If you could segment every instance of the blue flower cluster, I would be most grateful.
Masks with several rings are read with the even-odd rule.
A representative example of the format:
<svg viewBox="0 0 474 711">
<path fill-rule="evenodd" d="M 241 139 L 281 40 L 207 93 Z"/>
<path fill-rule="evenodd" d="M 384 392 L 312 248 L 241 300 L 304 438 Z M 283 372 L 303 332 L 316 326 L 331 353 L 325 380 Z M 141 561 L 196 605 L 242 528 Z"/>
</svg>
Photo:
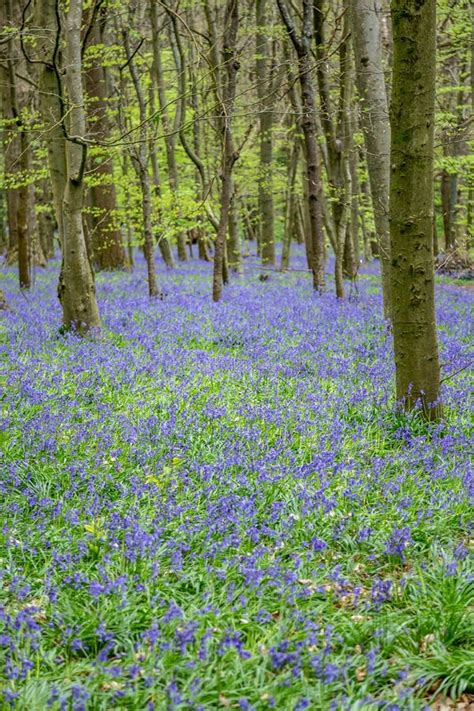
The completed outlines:
<svg viewBox="0 0 474 711">
<path fill-rule="evenodd" d="M 27 300 L 16 293 L 14 273 L 6 271 L 1 282 L 11 307 L 0 322 L 0 683 L 3 708 L 58 709 L 307 709 L 425 709 L 426 668 L 422 674 L 413 659 L 430 653 L 457 654 L 466 648 L 467 606 L 455 604 L 473 579 L 468 557 L 473 544 L 468 499 L 473 492 L 470 449 L 468 371 L 463 371 L 443 385 L 447 421 L 434 426 L 398 412 L 393 401 L 393 370 L 390 332 L 381 315 L 381 299 L 375 266 L 363 271 L 356 298 L 339 303 L 332 294 L 313 295 L 301 253 L 294 258 L 300 270 L 259 281 L 257 262 L 248 259 L 245 278 L 235 279 L 217 306 L 209 300 L 209 268 L 194 261 L 159 276 L 167 298 L 151 302 L 146 295 L 144 264 L 130 274 L 102 274 L 96 279 L 105 332 L 87 340 L 57 334 L 61 316 L 55 295 L 56 265 L 36 274 L 35 288 Z M 444 375 L 462 369 L 469 360 L 469 316 L 473 296 L 466 290 L 441 283 L 436 294 Z"/>
</svg>

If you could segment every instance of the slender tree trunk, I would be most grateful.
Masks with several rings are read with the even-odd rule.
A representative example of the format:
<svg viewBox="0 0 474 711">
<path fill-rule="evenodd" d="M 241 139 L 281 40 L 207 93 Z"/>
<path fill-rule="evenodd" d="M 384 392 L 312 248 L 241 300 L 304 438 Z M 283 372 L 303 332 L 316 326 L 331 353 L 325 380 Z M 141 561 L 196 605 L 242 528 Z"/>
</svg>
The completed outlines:
<svg viewBox="0 0 474 711">
<path fill-rule="evenodd" d="M 22 112 L 25 98 L 18 85 L 16 66 L 18 60 L 14 38 L 14 33 L 8 31 L 16 25 L 17 17 L 11 0 L 5 0 L 0 10 L 0 24 L 6 28 L 6 56 L 4 60 L 6 67 L 3 78 L 7 85 L 7 89 L 4 94 L 2 104 L 4 118 L 11 123 L 11 131 L 6 131 L 12 141 L 11 154 L 6 160 L 7 170 L 11 170 L 9 178 L 17 183 L 10 188 L 8 192 L 15 191 L 15 198 L 10 200 L 10 234 L 8 256 L 9 263 L 13 262 L 16 257 L 18 264 L 19 289 L 29 289 L 31 285 L 28 219 L 28 208 L 29 196 L 28 179 L 29 157 L 27 128 Z"/>
<path fill-rule="evenodd" d="M 325 0 L 314 0 L 314 30 L 317 64 L 316 70 L 320 105 L 320 116 L 321 126 L 326 139 L 325 162 L 329 186 L 329 194 L 331 206 L 331 212 L 323 208 L 324 222 L 335 252 L 335 277 L 336 297 L 344 298 L 343 263 L 347 216 L 346 204 L 348 197 L 345 191 L 346 184 L 344 172 L 344 144 L 347 139 L 342 130 L 342 114 L 346 109 L 342 107 L 342 102 L 346 103 L 347 83 L 348 74 L 346 65 L 347 61 L 347 32 L 344 28 L 344 37 L 340 44 L 339 54 L 340 58 L 339 101 L 340 105 L 337 114 L 337 121 L 334 121 L 330 91 L 330 79 L 328 71 L 327 50 L 325 39 L 325 19 L 326 13 Z M 347 25 L 347 11 L 344 15 L 344 21 Z"/>
<path fill-rule="evenodd" d="M 46 260 L 53 258 L 55 253 L 55 234 L 56 222 L 54 212 L 54 207 L 50 181 L 46 178 L 39 181 L 37 185 L 37 201 L 41 208 L 38 215 L 38 226 L 39 238 L 44 256 Z"/>
<path fill-rule="evenodd" d="M 300 149 L 300 140 L 295 140 L 291 149 L 288 167 L 287 189 L 283 240 L 280 270 L 285 271 L 289 268 L 291 244 L 294 222 L 296 213 L 295 208 L 295 187 Z"/>
<path fill-rule="evenodd" d="M 66 160 L 65 131 L 63 121 L 63 105 L 64 101 L 59 64 L 61 43 L 57 11 L 57 0 L 37 0 L 35 19 L 36 26 L 42 28 L 42 32 L 38 34 L 38 45 L 37 56 L 41 61 L 39 78 L 40 98 L 40 108 L 42 120 L 46 129 L 45 133 L 54 209 L 61 247 L 63 246 L 63 204 L 67 173 Z"/>
<path fill-rule="evenodd" d="M 308 0 L 303 0 L 303 27 L 301 35 L 297 34 L 285 0 L 277 0 L 281 16 L 298 57 L 298 76 L 300 84 L 302 97 L 302 128 L 304 137 L 309 214 L 311 250 L 311 268 L 313 276 L 313 286 L 316 291 L 324 290 L 324 239 L 321 203 L 321 178 L 316 133 L 314 88 L 311 74 L 312 62 L 310 47 L 313 20 L 312 11 L 312 3 Z"/>
<path fill-rule="evenodd" d="M 275 261 L 273 190 L 272 172 L 273 156 L 273 141 L 272 137 L 273 117 L 273 100 L 268 58 L 269 51 L 267 34 L 268 30 L 268 15 L 267 0 L 256 0 L 256 23 L 257 27 L 256 44 L 256 67 L 257 89 L 260 105 L 259 111 L 260 127 L 260 165 L 259 188 L 260 236 L 262 264 L 274 266 Z"/>
<path fill-rule="evenodd" d="M 351 194 L 351 209 L 350 224 L 356 269 L 358 270 L 361 263 L 359 231 L 359 222 L 360 206 L 359 202 L 360 194 L 360 184 L 358 172 L 359 152 L 354 143 L 353 137 L 358 128 L 355 107 L 352 108 L 351 115 L 351 121 L 349 143 L 349 156 L 351 180 L 352 189 Z"/>
<path fill-rule="evenodd" d="M 63 326 L 67 329 L 74 329 L 82 335 L 93 329 L 98 329 L 101 325 L 96 298 L 94 278 L 87 252 L 83 226 L 82 214 L 84 199 L 84 173 L 86 158 L 86 148 L 75 140 L 67 139 L 66 146 L 67 179 L 63 202 L 63 259 L 58 288 L 58 293 L 63 311 Z M 79 137 L 84 136 L 86 127 L 81 70 L 81 44 L 82 0 L 70 0 L 66 18 L 66 82 L 69 105 L 69 131 L 72 136 Z"/>
<path fill-rule="evenodd" d="M 164 132 L 169 184 L 174 207 L 177 209 L 178 202 L 177 197 L 179 188 L 178 173 L 175 151 L 176 137 L 181 118 L 178 111 L 174 127 L 171 123 L 168 112 L 168 103 L 166 97 L 166 85 L 161 58 L 160 35 L 158 28 L 158 3 L 151 1 L 150 10 L 150 15 L 152 26 L 153 68 L 153 72 L 157 88 L 161 119 Z M 177 233 L 178 260 L 185 262 L 188 258 L 186 247 L 186 234 L 180 229 Z"/>
<path fill-rule="evenodd" d="M 31 287 L 30 264 L 30 251 L 28 221 L 28 206 L 29 200 L 27 178 L 29 165 L 28 157 L 29 153 L 28 146 L 28 139 L 25 127 L 20 126 L 20 176 L 21 184 L 18 190 L 18 221 L 17 225 L 18 233 L 18 263 L 19 283 L 20 289 L 28 289 Z"/>
<path fill-rule="evenodd" d="M 381 259 L 384 312 L 386 318 L 390 317 L 390 234 L 388 213 L 389 199 L 390 157 L 390 127 L 388 109 L 387 92 L 383 70 L 381 38 L 381 13 L 380 0 L 350 0 L 352 33 L 356 71 L 356 80 L 361 102 L 361 121 L 367 153 L 367 161 L 375 224 Z"/>
<path fill-rule="evenodd" d="M 238 206 L 236 190 L 234 185 L 232 185 L 231 190 L 232 195 L 229 213 L 228 234 L 227 245 L 228 263 L 229 269 L 235 273 L 239 274 L 243 273 L 242 257 L 239 230 L 238 221 Z"/>
<path fill-rule="evenodd" d="M 148 168 L 149 159 L 147 154 L 148 148 L 147 113 L 143 90 L 138 72 L 132 54 L 129 41 L 128 30 L 123 27 L 122 35 L 128 66 L 138 103 L 140 119 L 139 144 L 137 149 L 132 149 L 130 154 L 135 170 L 140 182 L 142 199 L 143 233 L 144 243 L 143 247 L 147 268 L 148 289 L 150 297 L 160 296 L 160 292 L 157 283 L 153 244 L 152 206 L 151 199 L 151 183 Z"/>
<path fill-rule="evenodd" d="M 340 92 L 338 130 L 342 146 L 342 158 L 343 190 L 342 196 L 343 202 L 342 227 L 345 231 L 343 239 L 343 253 L 342 257 L 343 267 L 343 274 L 353 282 L 357 275 L 357 268 L 355 262 L 355 249 L 351 224 L 352 210 L 352 199 L 353 187 L 351 166 L 352 134 L 351 110 L 353 86 L 353 70 L 349 43 L 347 39 L 346 41 L 341 42 L 339 51 L 340 67 Z M 343 35 L 349 38 L 350 30 L 348 0 L 344 4 L 346 10 L 343 20 Z"/>
<path fill-rule="evenodd" d="M 37 210 L 35 184 L 30 181 L 28 185 L 27 208 L 27 225 L 29 245 L 29 255 L 30 265 L 37 267 L 45 267 L 47 262 L 40 239 L 39 224 Z M 30 154 L 28 160 L 30 164 L 32 159 L 31 154 L 31 148 L 28 146 L 26 151 Z"/>
<path fill-rule="evenodd" d="M 126 264 L 122 233 L 116 221 L 116 195 L 113 168 L 113 158 L 109 150 L 95 148 L 94 156 L 89 159 L 93 174 L 90 178 L 92 183 L 90 190 L 92 206 L 92 243 L 94 263 L 97 268 L 103 270 L 125 269 Z M 92 137 L 99 141 L 106 141 L 110 136 L 111 128 L 107 113 L 109 105 L 106 78 L 106 69 L 92 58 L 92 64 L 85 73 L 86 87 L 88 96 L 89 130 Z M 105 13 L 99 9 L 99 15 L 92 23 L 89 47 L 100 46 L 106 42 L 105 25 Z"/>
<path fill-rule="evenodd" d="M 434 300 L 434 271 L 432 243 L 434 106 L 436 53 L 436 0 L 392 0 L 392 16 L 394 49 L 391 118 L 391 159 L 390 224 L 392 267 L 392 314 L 397 390 L 397 399 L 404 402 L 406 408 L 411 409 L 420 405 L 426 417 L 436 420 L 442 412 L 439 400 L 440 374 Z"/>
<path fill-rule="evenodd" d="M 436 214 L 435 203 L 433 199 L 433 219 L 432 223 L 433 233 L 433 253 L 436 264 L 436 259 L 439 253 L 438 236 L 436 218 Z"/>
<path fill-rule="evenodd" d="M 455 229 L 457 196 L 458 189 L 457 184 L 457 174 L 450 174 L 445 168 L 441 175 L 441 201 L 443 221 L 445 247 L 446 251 L 454 249 L 456 245 L 456 233 Z"/>
<path fill-rule="evenodd" d="M 153 137 L 150 137 L 148 147 L 152 170 L 153 182 L 153 196 L 159 201 L 161 197 L 161 185 L 156 147 L 156 143 Z M 172 249 L 168 239 L 163 233 L 162 228 L 158 227 L 157 243 L 160 250 L 161 255 L 166 266 L 170 269 L 174 268 L 174 262 Z M 149 93 L 150 97 L 150 111 L 153 116 L 155 112 L 154 93 L 154 88 L 151 84 Z M 161 208 L 158 211 L 158 226 L 162 221 L 162 213 Z"/>
<path fill-rule="evenodd" d="M 226 80 L 224 86 L 222 112 L 220 120 L 221 131 L 223 136 L 222 166 L 221 210 L 215 246 L 212 295 L 215 302 L 220 300 L 222 293 L 222 286 L 227 276 L 225 248 L 232 194 L 232 171 L 238 155 L 234 147 L 232 129 L 232 117 L 234 106 L 237 72 L 239 68 L 239 64 L 235 55 L 239 16 L 238 0 L 227 0 L 224 21 L 225 30 L 223 44 L 223 60 L 226 73 Z"/>
</svg>

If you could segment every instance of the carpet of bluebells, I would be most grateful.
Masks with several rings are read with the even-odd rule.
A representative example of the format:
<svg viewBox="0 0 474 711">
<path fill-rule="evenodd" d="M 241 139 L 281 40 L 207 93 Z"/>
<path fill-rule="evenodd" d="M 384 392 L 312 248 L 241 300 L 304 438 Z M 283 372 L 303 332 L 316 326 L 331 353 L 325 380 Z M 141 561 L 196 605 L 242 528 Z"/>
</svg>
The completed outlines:
<svg viewBox="0 0 474 711">
<path fill-rule="evenodd" d="M 474 599 L 469 496 L 472 492 L 469 371 L 473 293 L 446 282 L 436 285 L 446 421 L 434 426 L 398 412 L 394 404 L 391 336 L 383 318 L 376 266 L 364 270 L 347 301 L 338 303 L 331 291 L 317 297 L 298 254 L 292 272 L 260 281 L 257 261 L 248 258 L 245 278 L 234 278 L 218 306 L 210 300 L 210 266 L 193 261 L 168 272 L 158 268 L 165 299 L 149 301 L 143 263 L 131 273 L 97 275 L 97 290 L 104 326 L 102 337 L 83 340 L 58 334 L 61 316 L 56 294 L 58 263 L 36 273 L 33 293 L 19 295 L 14 270 L 3 268 L 0 281 L 11 308 L 0 319 L 0 709 L 150 709 L 419 710 L 429 708 L 435 694 L 460 698 L 474 692 Z"/>
</svg>

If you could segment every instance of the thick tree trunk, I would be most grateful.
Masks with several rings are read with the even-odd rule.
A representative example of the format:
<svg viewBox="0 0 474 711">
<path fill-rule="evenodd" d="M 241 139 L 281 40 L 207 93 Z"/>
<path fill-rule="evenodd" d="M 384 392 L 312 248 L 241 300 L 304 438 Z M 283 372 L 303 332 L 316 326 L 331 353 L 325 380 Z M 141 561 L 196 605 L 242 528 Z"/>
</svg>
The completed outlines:
<svg viewBox="0 0 474 711">
<path fill-rule="evenodd" d="M 83 227 L 82 213 L 84 200 L 84 172 L 86 157 L 86 148 L 75 140 L 67 139 L 66 146 L 67 179 L 63 202 L 63 259 L 58 288 L 58 293 L 63 311 L 63 326 L 67 329 L 73 329 L 82 335 L 93 329 L 101 328 L 100 318 L 96 299 L 94 277 L 88 257 Z M 81 71 L 81 44 L 82 0 L 70 0 L 69 7 L 66 17 L 66 82 L 69 105 L 69 131 L 71 136 L 80 137 L 85 136 L 85 121 L 84 100 Z"/>
<path fill-rule="evenodd" d="M 386 85 L 383 71 L 381 37 L 381 13 L 380 0 L 350 0 L 352 33 L 355 58 L 357 88 L 361 98 L 361 120 L 367 153 L 367 161 L 375 224 L 381 259 L 384 312 L 386 317 L 390 317 L 390 234 L 388 213 L 389 199 L 390 157 L 390 128 Z"/>
<path fill-rule="evenodd" d="M 436 0 L 392 0 L 392 14 L 394 49 L 391 118 L 391 167 L 390 214 L 392 297 L 392 316 L 396 371 L 397 397 L 408 410 L 420 405 L 428 419 L 437 419 L 442 412 L 439 400 L 440 374 L 434 300 L 434 271 L 432 241 L 433 199 L 433 154 L 436 36 Z"/>
</svg>

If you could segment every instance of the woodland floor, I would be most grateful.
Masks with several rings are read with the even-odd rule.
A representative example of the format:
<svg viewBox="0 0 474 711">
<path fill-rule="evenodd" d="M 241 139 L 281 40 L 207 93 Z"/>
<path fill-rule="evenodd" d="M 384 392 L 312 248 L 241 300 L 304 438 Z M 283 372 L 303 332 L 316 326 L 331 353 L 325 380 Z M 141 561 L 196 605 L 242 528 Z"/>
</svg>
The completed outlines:
<svg viewBox="0 0 474 711">
<path fill-rule="evenodd" d="M 474 544 L 468 497 L 473 491 L 468 369 L 445 382 L 446 422 L 433 427 L 394 411 L 391 338 L 383 319 L 375 264 L 363 272 L 351 299 L 339 304 L 331 292 L 315 297 L 300 254 L 293 263 L 300 270 L 260 281 L 256 260 L 246 260 L 247 277 L 233 280 L 219 306 L 210 301 L 210 266 L 194 261 L 158 275 L 167 298 L 149 302 L 143 264 L 131 274 L 98 274 L 97 286 L 105 333 L 97 340 L 59 337 L 60 311 L 56 298 L 57 264 L 36 273 L 33 293 L 18 295 L 14 270 L 3 269 L 0 283 L 12 308 L 0 318 L 1 419 L 0 536 L 0 687 L 1 709 L 256 709 L 415 710 L 438 707 L 442 694 L 450 694 L 467 708 L 474 692 L 473 570 L 468 560 Z M 444 376 L 468 366 L 474 294 L 442 278 L 436 295 Z"/>
</svg>

